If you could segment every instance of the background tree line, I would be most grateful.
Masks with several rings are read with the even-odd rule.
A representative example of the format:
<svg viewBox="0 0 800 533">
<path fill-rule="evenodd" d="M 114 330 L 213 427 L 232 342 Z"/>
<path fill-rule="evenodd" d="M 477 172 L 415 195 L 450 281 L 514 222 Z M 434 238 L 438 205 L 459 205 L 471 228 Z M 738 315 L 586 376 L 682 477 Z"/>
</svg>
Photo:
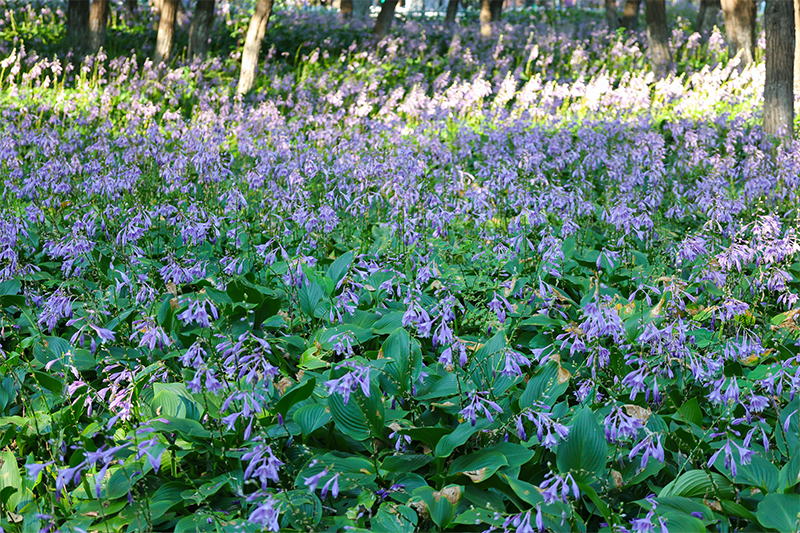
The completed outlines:
<svg viewBox="0 0 800 533">
<path fill-rule="evenodd" d="M 766 69 L 764 126 L 767 133 L 792 132 L 794 93 L 800 86 L 800 55 L 800 39 L 796 36 L 800 28 L 800 0 L 765 0 L 763 21 L 766 37 Z M 757 9 L 756 0 L 700 0 L 695 29 L 706 40 L 720 10 L 723 14 L 725 34 L 730 58 L 737 58 L 744 67 L 755 61 Z M 67 40 L 76 48 L 85 53 L 97 53 L 105 42 L 107 25 L 112 6 L 110 0 L 67 0 Z M 242 94 L 250 91 L 255 83 L 259 55 L 274 7 L 274 0 L 257 0 L 242 46 L 241 67 L 237 91 Z M 669 73 L 671 58 L 665 0 L 644 0 L 646 31 L 651 67 L 658 79 Z M 169 62 L 174 48 L 177 16 L 187 10 L 181 0 L 149 0 L 149 7 L 157 15 L 157 38 L 152 60 L 156 63 Z M 206 57 L 215 13 L 215 0 L 197 0 L 191 15 L 188 51 L 189 57 Z M 620 16 L 616 0 L 604 0 L 606 19 L 610 30 L 637 30 L 642 0 L 626 0 Z M 482 36 L 491 37 L 495 23 L 502 19 L 504 0 L 478 0 L 479 30 Z M 400 0 L 382 0 L 372 31 L 372 40 L 381 40 L 388 34 Z M 447 0 L 445 23 L 455 24 L 461 0 Z M 354 0 L 339 0 L 340 16 L 346 20 L 354 17 Z M 129 16 L 136 19 L 146 16 L 136 0 L 126 0 L 124 4 Z"/>
</svg>

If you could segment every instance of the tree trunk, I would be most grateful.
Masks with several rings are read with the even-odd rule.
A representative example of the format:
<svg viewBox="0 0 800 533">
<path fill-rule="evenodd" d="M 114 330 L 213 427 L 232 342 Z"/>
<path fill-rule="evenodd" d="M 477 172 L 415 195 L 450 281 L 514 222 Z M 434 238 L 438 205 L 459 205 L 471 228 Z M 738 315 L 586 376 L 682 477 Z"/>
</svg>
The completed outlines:
<svg viewBox="0 0 800 533">
<path fill-rule="evenodd" d="M 214 18 L 215 0 L 198 0 L 190 27 L 189 46 L 188 54 L 190 58 L 196 57 L 205 58 L 207 51 L 210 34 Z"/>
<path fill-rule="evenodd" d="M 792 0 L 766 0 L 764 16 L 764 24 L 766 37 L 764 103 L 763 129 L 768 135 L 793 135 L 793 106 L 794 102 L 793 79 L 795 44 L 795 22 Z"/>
<path fill-rule="evenodd" d="M 340 0 L 340 13 L 342 20 L 348 20 L 352 18 L 353 14 L 353 0 Z"/>
<path fill-rule="evenodd" d="M 241 94 L 249 92 L 254 86 L 259 53 L 266 31 L 273 7 L 273 0 L 257 0 L 255 11 L 250 21 L 244 45 L 239 82 L 237 91 Z"/>
<path fill-rule="evenodd" d="M 69 0 L 67 8 L 67 38 L 70 44 L 79 46 L 85 39 L 89 29 L 90 5 L 90 0 Z"/>
<path fill-rule="evenodd" d="M 694 30 L 701 35 L 701 42 L 705 42 L 711 33 L 716 22 L 718 14 L 721 9 L 721 5 L 720 0 L 700 0 L 700 6 L 697 19 Z"/>
<path fill-rule="evenodd" d="M 730 60 L 741 52 L 741 63 L 746 65 L 754 62 L 756 15 L 756 0 L 721 0 L 721 4 L 724 15 L 726 36 Z"/>
<path fill-rule="evenodd" d="M 169 60 L 174 40 L 175 32 L 175 22 L 178 9 L 178 4 L 179 0 L 163 0 L 161 3 L 161 9 L 155 52 L 153 60 L 156 65 Z"/>
<path fill-rule="evenodd" d="M 647 37 L 651 66 L 658 79 L 665 77 L 671 58 L 668 39 L 668 31 L 666 23 L 666 17 L 665 0 L 645 0 L 647 32 Z"/>
<path fill-rule="evenodd" d="M 459 6 L 459 0 L 449 0 L 448 2 L 445 20 L 446 23 L 454 23 L 455 21 Z"/>
<path fill-rule="evenodd" d="M 800 92 L 800 0 L 794 0 L 794 10 L 795 32 L 795 42 L 794 65 L 794 92 L 796 93 Z"/>
<path fill-rule="evenodd" d="M 636 30 L 638 26 L 638 22 L 641 0 L 627 0 L 624 9 L 621 24 L 623 28 L 630 30 Z"/>
<path fill-rule="evenodd" d="M 491 37 L 492 33 L 491 16 L 490 0 L 480 0 L 480 10 L 479 14 L 480 30 L 481 36 L 486 38 Z"/>
<path fill-rule="evenodd" d="M 490 10 L 491 22 L 495 22 L 500 21 L 502 14 L 503 0 L 490 0 Z"/>
<path fill-rule="evenodd" d="M 373 37 L 376 42 L 382 40 L 388 33 L 394 17 L 395 11 L 399 0 L 384 0 L 372 32 Z"/>
<path fill-rule="evenodd" d="M 614 32 L 619 28 L 620 24 L 619 19 L 617 13 L 617 5 L 616 0 L 605 0 L 606 19 L 609 26 L 610 31 Z"/>
<path fill-rule="evenodd" d="M 107 21 L 110 9 L 109 0 L 93 0 L 90 7 L 89 26 L 89 52 L 95 55 L 104 44 L 106 35 Z"/>
<path fill-rule="evenodd" d="M 138 4 L 138 0 L 126 0 L 126 6 L 127 10 L 133 19 L 138 19 L 139 13 Z"/>
</svg>

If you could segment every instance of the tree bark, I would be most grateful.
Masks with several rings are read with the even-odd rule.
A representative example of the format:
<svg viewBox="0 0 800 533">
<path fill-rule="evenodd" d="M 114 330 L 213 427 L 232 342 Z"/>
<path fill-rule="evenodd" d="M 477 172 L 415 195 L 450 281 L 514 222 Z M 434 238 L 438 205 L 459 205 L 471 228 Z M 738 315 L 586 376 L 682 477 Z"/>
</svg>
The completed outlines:
<svg viewBox="0 0 800 533">
<path fill-rule="evenodd" d="M 126 6 L 129 13 L 132 17 L 137 18 L 138 18 L 139 11 L 138 6 L 138 0 L 126 0 Z"/>
<path fill-rule="evenodd" d="M 175 32 L 175 24 L 178 8 L 179 0 L 163 0 L 161 3 L 161 10 L 157 36 L 156 46 L 153 61 L 158 64 L 169 60 L 174 40 Z"/>
<path fill-rule="evenodd" d="M 490 0 L 490 10 L 491 22 L 496 22 L 501 20 L 502 14 L 503 4 L 503 0 Z"/>
<path fill-rule="evenodd" d="M 626 0 L 621 23 L 622 27 L 629 30 L 636 30 L 638 26 L 638 22 L 641 0 Z"/>
<path fill-rule="evenodd" d="M 67 8 L 67 39 L 71 45 L 79 45 L 84 41 L 89 30 L 90 4 L 90 0 L 69 0 Z"/>
<path fill-rule="evenodd" d="M 479 14 L 480 30 L 481 36 L 485 38 L 491 37 L 492 33 L 490 0 L 480 0 L 480 10 Z"/>
<path fill-rule="evenodd" d="M 340 0 L 340 13 L 342 20 L 348 20 L 352 18 L 353 14 L 353 0 Z"/>
<path fill-rule="evenodd" d="M 647 32 L 647 37 L 651 66 L 654 72 L 659 79 L 664 77 L 671 60 L 671 56 L 669 48 L 668 33 L 666 22 L 666 17 L 665 0 L 645 0 Z"/>
<path fill-rule="evenodd" d="M 619 28 L 620 24 L 617 12 L 617 5 L 616 0 L 605 0 L 606 19 L 609 26 L 610 31 L 614 32 Z"/>
<path fill-rule="evenodd" d="M 700 6 L 697 20 L 695 24 L 695 31 L 701 35 L 701 42 L 705 42 L 713 29 L 719 12 L 721 9 L 721 5 L 720 0 L 700 0 Z"/>
<path fill-rule="evenodd" d="M 794 106 L 793 78 L 795 45 L 795 22 L 792 0 L 766 0 L 764 23 L 766 38 L 765 64 L 764 108 L 763 125 L 764 131 L 770 135 L 793 135 Z"/>
<path fill-rule="evenodd" d="M 259 54 L 273 8 L 273 0 L 257 0 L 255 11 L 250 21 L 244 45 L 240 75 L 237 91 L 242 95 L 248 92 L 254 87 Z"/>
<path fill-rule="evenodd" d="M 93 0 L 90 7 L 89 26 L 89 53 L 96 54 L 103 45 L 105 41 L 108 17 L 110 9 L 109 0 Z"/>
<path fill-rule="evenodd" d="M 459 0 L 449 0 L 448 2 L 445 20 L 446 23 L 454 23 L 455 21 L 459 6 Z"/>
<path fill-rule="evenodd" d="M 794 0 L 794 10 L 795 32 L 795 42 L 794 65 L 794 92 L 796 93 L 800 92 L 800 0 Z"/>
<path fill-rule="evenodd" d="M 188 54 L 191 58 L 196 57 L 205 58 L 207 51 L 210 34 L 214 18 L 215 0 L 198 0 L 191 22 Z"/>
<path fill-rule="evenodd" d="M 399 0 L 384 0 L 372 32 L 373 37 L 376 42 L 382 40 L 388 33 L 394 17 L 395 11 Z"/>
<path fill-rule="evenodd" d="M 741 52 L 741 63 L 746 65 L 754 62 L 756 15 L 756 0 L 721 0 L 721 4 L 724 15 L 726 36 L 730 60 Z"/>
</svg>

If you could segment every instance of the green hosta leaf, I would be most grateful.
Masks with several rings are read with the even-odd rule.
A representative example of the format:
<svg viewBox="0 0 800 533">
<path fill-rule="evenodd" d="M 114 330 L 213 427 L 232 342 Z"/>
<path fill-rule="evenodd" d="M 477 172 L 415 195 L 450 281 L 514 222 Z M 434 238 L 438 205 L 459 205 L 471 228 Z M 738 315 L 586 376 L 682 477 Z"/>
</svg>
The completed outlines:
<svg viewBox="0 0 800 533">
<path fill-rule="evenodd" d="M 22 478 L 16 458 L 13 452 L 10 451 L 0 452 L 0 492 L 4 496 L 3 500 L 9 510 L 15 511 L 22 498 Z"/>
<path fill-rule="evenodd" d="M 411 340 L 407 331 L 403 328 L 398 328 L 387 338 L 382 347 L 383 357 L 390 359 L 385 368 L 385 372 L 394 383 L 402 392 L 406 393 L 410 390 L 411 380 Z"/>
<path fill-rule="evenodd" d="M 381 469 L 393 472 L 412 472 L 426 465 L 433 460 L 433 456 L 429 455 L 400 454 L 402 455 L 387 456 L 381 463 Z"/>
<path fill-rule="evenodd" d="M 327 268 L 326 277 L 333 281 L 334 286 L 338 284 L 343 279 L 347 273 L 354 258 L 353 252 L 348 252 L 339 257 Z"/>
<path fill-rule="evenodd" d="M 301 287 L 298 292 L 298 297 L 301 311 L 308 317 L 315 317 L 315 311 L 319 302 L 320 302 L 324 295 L 324 291 L 322 287 L 315 282 L 311 282 L 310 285 Z"/>
<path fill-rule="evenodd" d="M 765 493 L 774 492 L 778 490 L 779 482 L 779 471 L 773 464 L 761 456 L 756 454 L 751 457 L 750 463 L 746 464 L 737 464 L 737 474 L 733 481 L 737 484 L 741 484 L 753 487 L 757 487 Z M 724 466 L 724 458 L 721 454 L 715 462 L 714 466 L 721 472 L 730 478 L 730 473 Z"/>
<path fill-rule="evenodd" d="M 157 417 L 166 416 L 189 419 L 198 421 L 202 415 L 201 408 L 187 390 L 185 383 L 154 383 L 153 387 L 154 391 L 154 395 L 150 405 L 153 415 Z"/>
<path fill-rule="evenodd" d="M 672 511 L 667 511 L 660 515 L 661 517 L 666 519 L 666 524 L 669 531 L 674 531 L 682 533 L 706 533 L 706 528 L 702 521 L 692 515 L 682 514 Z"/>
<path fill-rule="evenodd" d="M 436 457 L 447 457 L 454 451 L 456 447 L 460 446 L 466 443 L 468 439 L 478 432 L 488 427 L 491 423 L 486 419 L 478 419 L 474 427 L 468 422 L 463 422 L 451 433 L 442 437 L 436 446 L 435 453 Z"/>
<path fill-rule="evenodd" d="M 215 531 L 216 529 L 213 519 L 210 524 L 206 517 L 194 514 L 184 517 L 179 520 L 174 529 L 175 533 L 203 533 Z"/>
<path fill-rule="evenodd" d="M 457 485 L 449 485 L 440 491 L 436 491 L 429 487 L 424 487 L 416 490 L 414 496 L 422 499 L 426 506 L 429 514 L 434 523 L 441 529 L 446 528 L 454 518 L 457 509 L 457 505 L 462 493 L 462 488 Z"/>
<path fill-rule="evenodd" d="M 531 484 L 511 476 L 503 476 L 515 494 L 521 499 L 533 507 L 544 502 L 543 498 L 535 486 Z"/>
<path fill-rule="evenodd" d="M 552 407 L 560 396 L 566 391 L 569 384 L 568 382 L 558 383 L 558 373 L 559 367 L 557 363 L 550 361 L 539 370 L 534 377 L 529 380 L 525 390 L 519 400 L 520 408 L 524 409 L 534 404 L 534 402 L 541 402 Z"/>
<path fill-rule="evenodd" d="M 732 499 L 734 494 L 733 488 L 731 482 L 722 475 L 715 473 L 708 473 L 703 470 L 692 470 L 683 473 L 677 478 L 665 486 L 658 495 L 658 497 L 676 496 L 693 497 L 701 497 L 705 498 L 718 496 L 722 499 Z"/>
<path fill-rule="evenodd" d="M 303 437 L 309 436 L 317 429 L 326 425 L 332 419 L 331 415 L 327 412 L 325 406 L 317 404 L 301 406 L 293 415 L 293 421 L 299 425 Z"/>
<path fill-rule="evenodd" d="M 328 397 L 327 401 L 331 416 L 339 431 L 358 441 L 363 441 L 370 438 L 370 427 L 367 418 L 357 402 L 354 401 L 354 396 L 358 394 L 363 394 L 360 390 L 352 393 L 347 404 L 344 403 L 343 397 L 339 394 L 334 393 Z"/>
<path fill-rule="evenodd" d="M 313 458 L 317 461 L 313 465 L 309 463 L 298 475 L 295 481 L 295 486 L 304 487 L 304 479 L 320 473 L 327 468 L 329 472 L 320 479 L 319 487 L 339 473 L 338 483 L 341 492 L 360 490 L 373 487 L 377 475 L 374 464 L 365 458 L 340 452 L 331 452 L 323 455 L 318 455 Z"/>
<path fill-rule="evenodd" d="M 800 483 L 800 454 L 795 454 L 789 461 L 788 463 L 784 465 L 779 474 L 778 485 L 777 490 L 785 493 L 790 492 L 793 487 Z"/>
<path fill-rule="evenodd" d="M 417 514 L 414 510 L 405 505 L 392 504 L 387 502 L 381 505 L 375 517 L 372 519 L 371 526 L 372 531 L 392 533 L 412 533 L 415 531 L 418 519 Z"/>
<path fill-rule="evenodd" d="M 294 405 L 308 398 L 312 395 L 316 385 L 316 378 L 313 377 L 301 384 L 298 384 L 285 392 L 284 394 L 276 404 L 275 409 L 281 416 L 285 418 L 290 408 Z"/>
<path fill-rule="evenodd" d="M 764 527 L 774 529 L 782 533 L 797 533 L 800 529 L 800 494 L 769 494 L 758 504 L 756 515 L 760 524 Z"/>
<path fill-rule="evenodd" d="M 506 458 L 501 454 L 497 452 L 487 451 L 480 451 L 461 456 L 455 459 L 451 465 L 449 475 L 453 476 L 455 475 L 462 474 L 468 477 L 475 483 L 479 483 L 489 478 L 500 468 L 508 465 Z"/>
<path fill-rule="evenodd" d="M 105 486 L 105 493 L 101 495 L 110 500 L 116 499 L 127 495 L 134 483 L 143 477 L 143 464 L 140 462 L 128 462 L 122 467 L 108 469 L 111 474 Z"/>
<path fill-rule="evenodd" d="M 599 476 L 605 467 L 607 458 L 607 446 L 603 431 L 595 419 L 593 412 L 587 408 L 583 408 L 574 418 L 567 439 L 558 445 L 556 453 L 556 462 L 561 473 L 572 472 L 576 479 L 589 479 L 595 476 Z"/>
</svg>

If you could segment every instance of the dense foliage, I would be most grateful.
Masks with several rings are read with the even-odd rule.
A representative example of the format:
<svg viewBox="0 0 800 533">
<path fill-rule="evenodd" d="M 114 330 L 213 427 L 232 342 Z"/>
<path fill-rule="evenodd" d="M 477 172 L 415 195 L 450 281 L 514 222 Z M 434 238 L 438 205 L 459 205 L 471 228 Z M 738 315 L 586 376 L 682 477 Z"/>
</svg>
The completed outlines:
<svg viewBox="0 0 800 533">
<path fill-rule="evenodd" d="M 800 142 L 776 143 L 757 128 L 764 65 L 742 70 L 728 59 L 718 31 L 704 44 L 679 18 L 673 36 L 676 73 L 657 82 L 645 66 L 642 34 L 608 34 L 597 13 L 512 13 L 493 40 L 481 40 L 473 24 L 449 28 L 436 21 L 397 22 L 391 37 L 375 47 L 364 38 L 367 25 L 315 11 L 277 13 L 255 95 L 234 97 L 236 56 L 156 68 L 140 58 L 48 56 L 34 51 L 62 32 L 56 16 L 37 35 L 24 35 L 22 21 L 51 16 L 11 6 L 2 65 L 0 264 L 0 526 L 6 531 L 431 531 L 794 531 L 800 506 L 800 363 L 798 343 Z M 220 42 L 240 36 L 247 16 L 233 9 L 218 17 Z"/>
</svg>

